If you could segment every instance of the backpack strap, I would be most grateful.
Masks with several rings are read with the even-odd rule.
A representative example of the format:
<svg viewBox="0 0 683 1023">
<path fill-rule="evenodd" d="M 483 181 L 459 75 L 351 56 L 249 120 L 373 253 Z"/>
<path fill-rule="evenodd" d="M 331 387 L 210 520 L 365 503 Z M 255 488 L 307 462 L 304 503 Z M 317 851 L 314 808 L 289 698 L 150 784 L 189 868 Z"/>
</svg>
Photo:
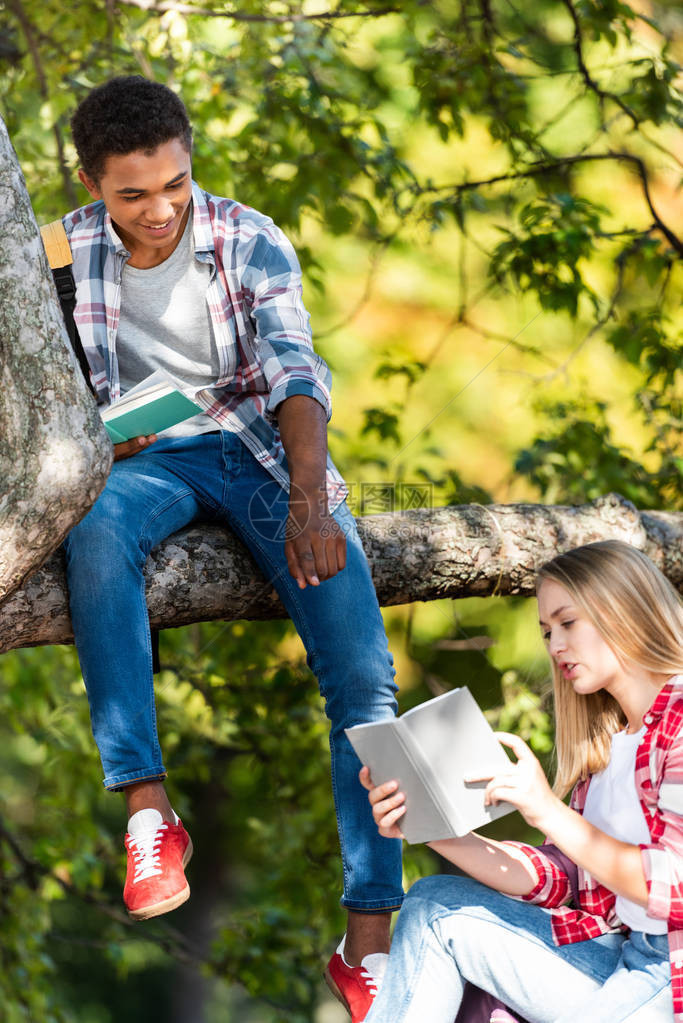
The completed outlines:
<svg viewBox="0 0 683 1023">
<path fill-rule="evenodd" d="M 71 346 L 77 358 L 83 375 L 91 391 L 95 393 L 91 380 L 89 366 L 75 322 L 74 316 L 76 289 L 72 267 L 73 261 L 69 242 L 62 221 L 57 220 L 46 225 L 42 226 L 40 230 L 49 264 L 51 268 Z"/>
<path fill-rule="evenodd" d="M 52 270 L 72 265 L 73 261 L 69 242 L 61 219 L 42 226 L 40 230 L 49 264 Z"/>
</svg>

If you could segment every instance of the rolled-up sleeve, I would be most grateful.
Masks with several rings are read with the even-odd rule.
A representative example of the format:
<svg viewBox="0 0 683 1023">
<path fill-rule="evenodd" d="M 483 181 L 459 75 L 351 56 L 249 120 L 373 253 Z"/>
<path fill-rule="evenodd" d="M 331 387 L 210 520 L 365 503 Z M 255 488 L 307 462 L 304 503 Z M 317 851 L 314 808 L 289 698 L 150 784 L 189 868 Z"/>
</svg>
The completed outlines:
<svg viewBox="0 0 683 1023">
<path fill-rule="evenodd" d="M 571 882 L 568 874 L 556 857 L 549 855 L 544 849 L 517 842 L 506 842 L 505 845 L 512 845 L 525 854 L 536 873 L 538 879 L 536 884 L 528 894 L 518 897 L 524 901 L 531 902 L 547 908 L 557 908 L 567 903 L 571 896 Z"/>
<path fill-rule="evenodd" d="M 301 271 L 295 251 L 284 233 L 272 223 L 267 223 L 251 241 L 243 263 L 242 286 L 244 297 L 248 300 L 255 336 L 252 341 L 270 391 L 265 413 L 272 418 L 281 402 L 294 395 L 306 395 L 316 400 L 325 410 L 327 419 L 331 417 L 331 373 L 326 363 L 313 349 L 309 316 L 302 299 Z"/>
</svg>

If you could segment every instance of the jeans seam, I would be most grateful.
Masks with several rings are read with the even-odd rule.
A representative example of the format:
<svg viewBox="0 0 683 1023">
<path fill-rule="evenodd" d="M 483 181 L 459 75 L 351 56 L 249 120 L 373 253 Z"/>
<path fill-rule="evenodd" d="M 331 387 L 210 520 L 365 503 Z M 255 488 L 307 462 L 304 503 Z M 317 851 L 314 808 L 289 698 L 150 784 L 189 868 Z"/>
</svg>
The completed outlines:
<svg viewBox="0 0 683 1023">
<path fill-rule="evenodd" d="M 138 545 L 144 553 L 144 548 L 142 544 L 144 536 L 153 522 L 164 512 L 187 497 L 190 497 L 197 502 L 197 495 L 187 486 L 182 492 L 174 494 L 152 510 L 140 528 L 138 536 Z M 145 554 L 145 562 L 150 552 L 154 545 L 153 544 Z"/>
<path fill-rule="evenodd" d="M 231 511 L 229 494 L 223 512 L 228 525 L 253 553 L 257 552 L 264 566 L 272 566 L 270 571 L 263 569 L 264 576 L 272 586 L 277 579 L 278 588 L 286 593 L 289 602 L 296 615 L 292 620 L 307 650 L 309 665 L 315 661 L 317 645 L 305 610 L 300 601 L 300 592 L 285 566 L 279 568 L 262 544 L 261 538 L 248 521 L 241 519 Z M 353 904 L 356 900 L 347 897 L 351 875 L 347 862 L 349 855 L 349 830 L 345 819 L 339 808 L 339 780 L 337 759 L 331 742 L 331 777 L 340 846 L 343 884 L 342 906 L 352 910 L 356 908 Z M 375 913 L 392 910 L 400 906 L 403 896 L 399 877 L 397 887 L 397 894 L 388 899 L 371 900 L 365 907 L 357 907 L 360 912 Z M 360 553 L 364 556 L 362 544 L 357 534 L 349 541 L 357 543 Z M 323 699 L 327 699 L 326 690 L 323 686 L 323 680 L 318 679 L 318 686 Z M 274 576 L 271 569 L 276 568 Z"/>
<path fill-rule="evenodd" d="M 331 755 L 330 762 L 332 786 L 340 845 L 342 851 L 341 862 L 342 860 L 343 893 L 342 898 L 344 898 L 347 889 L 348 879 L 348 871 L 343 850 L 346 843 L 346 835 L 342 816 L 337 809 L 338 797 L 336 766 L 336 758 L 333 754 L 330 746 Z M 309 629 L 306 617 L 299 611 L 299 618 L 305 629 L 306 640 L 304 642 L 306 648 L 313 647 L 313 637 Z M 243 531 L 248 534 L 251 540 L 260 552 L 266 562 L 268 560 L 266 553 L 252 531 L 242 526 Z M 293 603 L 299 604 L 295 599 L 297 595 L 295 587 L 291 585 L 282 573 L 282 583 L 292 597 Z M 319 690 L 322 694 L 320 682 L 318 682 Z M 304 636 L 299 632 L 303 641 Z M 273 585 L 273 580 L 268 580 Z"/>
<path fill-rule="evenodd" d="M 141 781 L 152 780 L 162 780 L 167 777 L 167 773 L 162 765 L 160 768 L 154 770 L 149 773 L 128 772 L 124 775 L 115 775 L 108 785 L 106 778 L 103 783 L 106 791 L 113 791 L 136 783 Z"/>
<path fill-rule="evenodd" d="M 401 907 L 403 903 L 403 899 L 399 900 L 393 899 L 385 900 L 371 900 L 366 904 L 361 905 L 355 900 L 342 900 L 342 906 L 354 912 L 369 915 L 373 915 L 381 912 L 390 911 L 398 911 Z"/>
<path fill-rule="evenodd" d="M 420 958 L 415 960 L 415 967 L 413 971 L 413 979 L 407 987 L 406 994 L 400 1007 L 400 1012 L 399 1017 L 408 1011 L 416 993 L 417 981 L 422 971 L 424 960 L 428 951 L 426 942 L 422 942 L 420 950 L 421 954 Z M 433 924 L 445 914 L 437 911 L 428 918 L 428 927 L 432 934 L 434 941 L 440 946 Z"/>
<path fill-rule="evenodd" d="M 156 696 L 154 684 L 152 651 L 151 642 L 151 628 L 149 624 L 149 614 L 146 599 L 146 587 L 143 574 L 143 585 L 138 591 L 137 597 L 140 602 L 139 610 L 143 619 L 147 622 L 145 655 L 146 659 L 146 677 L 148 685 L 148 698 L 146 711 L 150 733 L 154 736 L 152 751 L 153 758 L 158 762 L 162 762 L 161 746 L 159 741 L 156 708 Z M 144 573 L 144 565 L 154 545 L 148 545 L 148 539 L 146 535 L 152 523 L 164 512 L 189 496 L 196 500 L 195 496 L 190 488 L 186 487 L 182 492 L 174 494 L 153 509 L 140 527 L 137 540 L 140 553 L 144 555 L 140 568 Z"/>
<path fill-rule="evenodd" d="M 344 849 L 347 844 L 346 830 L 344 824 L 342 815 L 338 809 L 338 794 L 336 760 L 330 745 L 331 757 L 330 764 L 333 795 L 341 852 L 343 885 L 342 904 L 346 894 L 349 876 Z M 302 624 L 302 629 L 299 633 L 307 649 L 314 646 L 312 633 L 310 631 L 306 617 L 299 607 L 299 619 Z M 249 535 L 251 541 L 261 554 L 265 562 L 268 560 L 266 553 L 258 539 L 251 530 L 242 525 L 241 528 L 244 533 Z M 298 606 L 297 595 L 297 590 L 282 573 L 282 585 L 292 597 L 292 602 Z M 321 695 L 325 698 L 318 679 L 318 684 Z M 272 578 L 269 582 L 274 585 Z M 298 630 L 298 624 L 294 623 Z"/>
</svg>

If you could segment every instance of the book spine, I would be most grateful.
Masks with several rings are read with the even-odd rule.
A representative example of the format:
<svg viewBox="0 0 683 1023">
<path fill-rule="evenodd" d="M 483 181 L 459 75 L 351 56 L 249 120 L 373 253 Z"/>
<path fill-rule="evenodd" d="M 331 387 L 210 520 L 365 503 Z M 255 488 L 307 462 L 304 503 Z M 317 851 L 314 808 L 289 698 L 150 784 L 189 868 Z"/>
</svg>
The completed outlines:
<svg viewBox="0 0 683 1023">
<path fill-rule="evenodd" d="M 394 732 L 406 756 L 411 763 L 423 786 L 428 797 L 446 829 L 454 830 L 454 819 L 453 808 L 440 783 L 410 731 L 405 725 L 400 718 L 396 718 L 393 723 L 395 727 Z"/>
</svg>

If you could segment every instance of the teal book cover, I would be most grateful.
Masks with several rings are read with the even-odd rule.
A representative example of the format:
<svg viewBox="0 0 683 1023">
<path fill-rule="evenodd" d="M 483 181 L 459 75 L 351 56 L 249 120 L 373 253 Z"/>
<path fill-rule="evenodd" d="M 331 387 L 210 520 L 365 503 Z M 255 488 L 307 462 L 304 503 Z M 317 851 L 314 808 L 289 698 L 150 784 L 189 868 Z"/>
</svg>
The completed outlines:
<svg viewBox="0 0 683 1023">
<path fill-rule="evenodd" d="M 202 411 L 201 407 L 176 389 L 153 399 L 140 407 L 124 410 L 117 416 L 114 406 L 107 410 L 107 418 L 104 424 L 113 443 L 120 443 L 138 436 L 143 436 L 158 433 L 190 418 Z"/>
</svg>

